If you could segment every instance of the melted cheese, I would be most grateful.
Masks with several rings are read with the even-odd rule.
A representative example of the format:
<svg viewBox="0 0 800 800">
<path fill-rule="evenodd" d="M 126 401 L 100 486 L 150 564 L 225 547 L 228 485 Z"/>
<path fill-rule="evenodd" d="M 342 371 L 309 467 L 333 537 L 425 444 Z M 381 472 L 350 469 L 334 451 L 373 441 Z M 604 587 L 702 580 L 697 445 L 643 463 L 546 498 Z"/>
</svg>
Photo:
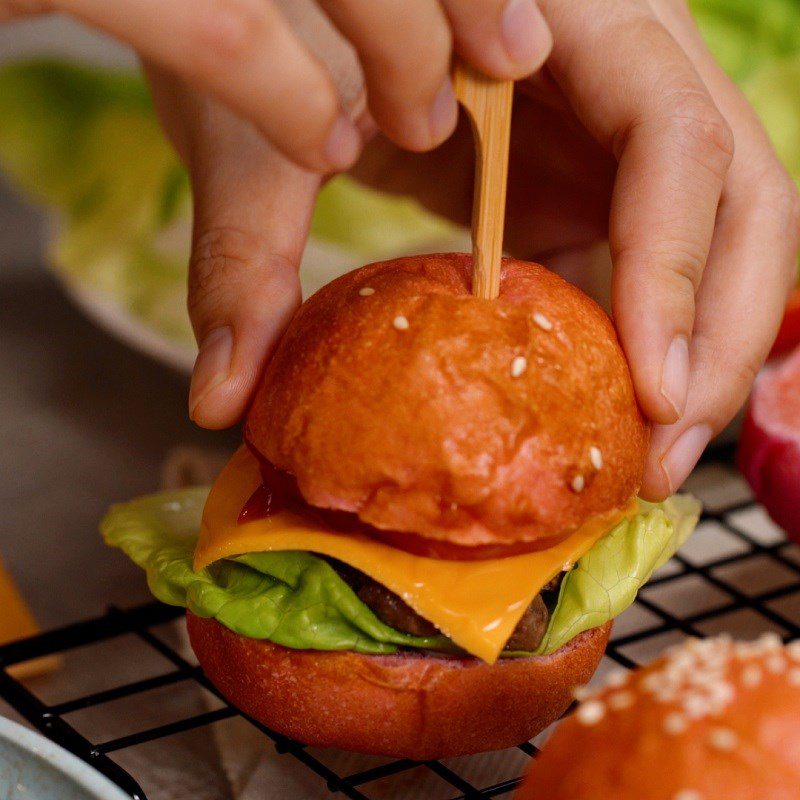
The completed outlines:
<svg viewBox="0 0 800 800">
<path fill-rule="evenodd" d="M 195 569 L 200 569 L 219 559 L 252 552 L 299 550 L 327 555 L 353 566 L 400 596 L 412 608 L 468 652 L 490 663 L 496 660 L 525 610 L 545 585 L 567 565 L 573 564 L 622 518 L 635 511 L 635 504 L 621 511 L 591 521 L 560 543 L 546 550 L 504 558 L 479 561 L 460 561 L 433 559 L 414 555 L 358 534 L 331 532 L 314 519 L 287 511 L 239 525 L 238 516 L 243 506 L 261 482 L 257 461 L 246 448 L 241 448 L 224 469 L 212 488 L 204 510 L 199 540 L 195 555 Z"/>
</svg>

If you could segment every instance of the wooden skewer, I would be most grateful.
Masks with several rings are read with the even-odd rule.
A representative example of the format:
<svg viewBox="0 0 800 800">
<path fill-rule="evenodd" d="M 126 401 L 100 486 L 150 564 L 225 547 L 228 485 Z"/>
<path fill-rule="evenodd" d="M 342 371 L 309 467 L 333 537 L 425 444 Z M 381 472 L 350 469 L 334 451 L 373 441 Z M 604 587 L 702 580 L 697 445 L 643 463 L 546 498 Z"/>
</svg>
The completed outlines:
<svg viewBox="0 0 800 800">
<path fill-rule="evenodd" d="M 456 97 L 465 109 L 472 123 L 476 152 L 476 166 L 472 221 L 473 265 L 472 292 L 475 296 L 492 299 L 498 296 L 502 255 L 513 87 L 513 82 L 493 79 L 481 74 L 457 59 L 454 65 L 453 81 Z"/>
</svg>

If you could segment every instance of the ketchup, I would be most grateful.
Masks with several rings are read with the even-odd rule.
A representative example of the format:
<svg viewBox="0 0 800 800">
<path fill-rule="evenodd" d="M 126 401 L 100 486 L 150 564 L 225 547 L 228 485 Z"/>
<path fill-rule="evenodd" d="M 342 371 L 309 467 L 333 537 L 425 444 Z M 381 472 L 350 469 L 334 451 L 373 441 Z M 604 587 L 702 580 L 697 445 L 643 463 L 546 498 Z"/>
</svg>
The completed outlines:
<svg viewBox="0 0 800 800">
<path fill-rule="evenodd" d="M 356 514 L 350 512 L 311 507 L 305 502 L 298 488 L 296 478 L 291 474 L 278 468 L 261 454 L 246 438 L 245 443 L 258 462 L 262 483 L 245 503 L 238 517 L 239 524 L 269 517 L 287 509 L 291 509 L 314 515 L 323 520 L 327 527 L 340 531 L 352 533 L 357 532 L 370 533 L 372 528 L 359 520 Z"/>
<path fill-rule="evenodd" d="M 239 524 L 269 517 L 282 511 L 289 507 L 297 506 L 303 503 L 294 476 L 284 471 L 280 470 L 253 447 L 250 443 L 246 441 L 247 446 L 258 461 L 262 483 L 251 496 L 242 508 L 238 518 Z"/>
</svg>

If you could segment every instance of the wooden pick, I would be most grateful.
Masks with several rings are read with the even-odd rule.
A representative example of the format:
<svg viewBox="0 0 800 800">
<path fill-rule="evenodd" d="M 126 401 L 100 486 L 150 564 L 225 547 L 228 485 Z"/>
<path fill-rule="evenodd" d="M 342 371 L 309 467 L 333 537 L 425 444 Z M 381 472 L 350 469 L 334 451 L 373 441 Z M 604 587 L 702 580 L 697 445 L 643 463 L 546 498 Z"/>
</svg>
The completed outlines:
<svg viewBox="0 0 800 800">
<path fill-rule="evenodd" d="M 457 59 L 454 65 L 453 80 L 456 97 L 465 109 L 471 121 L 476 149 L 476 163 L 472 221 L 473 264 L 472 293 L 481 298 L 496 298 L 499 293 L 504 224 L 513 87 L 513 81 L 503 81 L 489 78 Z"/>
</svg>

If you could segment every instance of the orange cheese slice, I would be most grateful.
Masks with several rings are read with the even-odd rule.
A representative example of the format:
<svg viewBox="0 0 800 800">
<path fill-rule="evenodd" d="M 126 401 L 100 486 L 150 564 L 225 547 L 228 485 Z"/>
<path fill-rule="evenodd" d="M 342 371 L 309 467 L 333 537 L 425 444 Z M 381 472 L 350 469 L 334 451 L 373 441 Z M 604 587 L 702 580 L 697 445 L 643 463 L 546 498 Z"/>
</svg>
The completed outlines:
<svg viewBox="0 0 800 800">
<path fill-rule="evenodd" d="M 560 543 L 546 550 L 508 557 L 475 561 L 452 561 L 417 556 L 359 534 L 332 532 L 310 516 L 284 511 L 267 518 L 239 524 L 238 516 L 243 506 L 261 483 L 257 460 L 243 446 L 231 459 L 212 488 L 204 509 L 194 565 L 198 570 L 219 559 L 252 552 L 299 550 L 333 557 L 358 569 L 400 596 L 414 610 L 468 652 L 492 664 L 496 660 L 525 610 L 546 583 L 567 566 L 571 566 L 622 518 L 636 512 L 635 501 L 623 510 L 592 520 Z"/>
</svg>

